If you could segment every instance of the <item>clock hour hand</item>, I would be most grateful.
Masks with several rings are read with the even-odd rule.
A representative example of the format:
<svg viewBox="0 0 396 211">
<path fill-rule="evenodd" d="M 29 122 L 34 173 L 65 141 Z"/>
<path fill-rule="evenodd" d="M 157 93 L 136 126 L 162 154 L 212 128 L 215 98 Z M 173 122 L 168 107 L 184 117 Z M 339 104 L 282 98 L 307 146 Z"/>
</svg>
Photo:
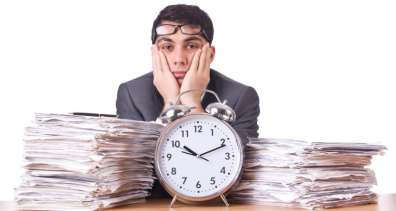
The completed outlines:
<svg viewBox="0 0 396 211">
<path fill-rule="evenodd" d="M 195 156 L 198 155 L 197 153 L 188 147 L 186 146 L 184 146 L 182 147 L 193 155 Z"/>
<path fill-rule="evenodd" d="M 198 155 L 200 156 L 204 155 L 219 149 L 224 147 L 227 145 L 223 144 L 218 147 L 212 149 Z"/>
<path fill-rule="evenodd" d="M 189 152 L 183 151 L 180 152 L 190 155 L 195 156 L 197 156 Z"/>
<path fill-rule="evenodd" d="M 209 160 L 203 157 L 202 157 L 199 155 L 194 151 L 188 147 L 187 146 L 183 146 L 184 149 L 188 151 L 187 152 L 183 151 L 181 152 L 183 153 L 195 156 L 204 160 L 209 161 Z"/>
</svg>

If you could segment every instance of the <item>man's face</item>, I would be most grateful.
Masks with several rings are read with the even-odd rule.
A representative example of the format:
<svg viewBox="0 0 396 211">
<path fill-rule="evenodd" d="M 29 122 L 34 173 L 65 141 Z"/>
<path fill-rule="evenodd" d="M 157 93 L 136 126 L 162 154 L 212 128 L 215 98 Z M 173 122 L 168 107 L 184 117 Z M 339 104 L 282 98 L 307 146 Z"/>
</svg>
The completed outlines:
<svg viewBox="0 0 396 211">
<path fill-rule="evenodd" d="M 181 85 L 185 76 L 191 65 L 194 55 L 197 50 L 202 48 L 208 42 L 200 35 L 187 35 L 180 32 L 180 27 L 175 34 L 167 35 L 162 35 L 157 37 L 155 44 L 162 51 L 163 51 L 167 59 L 168 64 L 171 71 L 178 82 L 180 86 Z M 169 21 L 162 21 L 161 24 L 165 24 L 180 25 L 180 23 Z M 214 57 L 214 53 L 215 51 L 213 46 L 210 47 L 211 50 L 212 58 Z"/>
</svg>

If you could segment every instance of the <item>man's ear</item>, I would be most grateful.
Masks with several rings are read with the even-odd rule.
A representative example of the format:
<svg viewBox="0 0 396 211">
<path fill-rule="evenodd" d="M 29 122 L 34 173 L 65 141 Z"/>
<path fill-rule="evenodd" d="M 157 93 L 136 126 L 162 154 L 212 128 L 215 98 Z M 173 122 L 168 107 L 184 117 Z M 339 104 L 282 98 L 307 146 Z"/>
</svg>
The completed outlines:
<svg viewBox="0 0 396 211">
<path fill-rule="evenodd" d="M 215 55 L 215 47 L 213 45 L 211 46 L 210 47 L 211 54 L 210 59 L 211 57 L 211 62 L 213 62 Z"/>
</svg>

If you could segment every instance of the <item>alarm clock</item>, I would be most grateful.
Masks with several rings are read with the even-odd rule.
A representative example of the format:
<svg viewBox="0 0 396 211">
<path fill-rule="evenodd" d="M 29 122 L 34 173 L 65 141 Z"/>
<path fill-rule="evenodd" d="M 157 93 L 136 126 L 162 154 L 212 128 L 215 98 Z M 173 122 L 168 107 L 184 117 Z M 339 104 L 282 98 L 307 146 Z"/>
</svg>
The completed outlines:
<svg viewBox="0 0 396 211">
<path fill-rule="evenodd" d="M 241 176 L 243 161 L 243 146 L 240 138 L 236 131 L 228 124 L 236 119 L 235 112 L 225 103 L 228 101 L 221 102 L 216 93 L 210 90 L 190 90 L 180 94 L 175 104 L 161 114 L 159 118 L 165 125 L 157 142 L 155 154 L 155 170 L 160 183 L 169 194 L 173 197 L 170 208 L 176 200 L 186 203 L 198 203 L 208 201 L 220 197 L 227 207 L 229 205 L 225 196 L 238 182 Z M 180 97 L 184 94 L 191 91 L 203 91 L 202 99 L 205 93 L 210 93 L 214 95 L 218 102 L 210 104 L 205 109 L 206 113 L 190 113 L 192 107 L 180 104 Z"/>
</svg>

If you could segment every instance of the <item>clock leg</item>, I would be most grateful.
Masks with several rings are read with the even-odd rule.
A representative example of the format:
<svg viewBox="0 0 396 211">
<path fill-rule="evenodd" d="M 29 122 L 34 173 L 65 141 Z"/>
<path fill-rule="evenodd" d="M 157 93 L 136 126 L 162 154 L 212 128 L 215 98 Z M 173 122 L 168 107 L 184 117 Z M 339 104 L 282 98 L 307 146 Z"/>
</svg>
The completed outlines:
<svg viewBox="0 0 396 211">
<path fill-rule="evenodd" d="M 176 194 L 175 194 L 169 206 L 169 208 L 172 208 L 173 204 L 176 202 L 177 196 Z"/>
<path fill-rule="evenodd" d="M 228 202 L 223 194 L 220 195 L 220 196 L 222 200 L 227 207 L 229 207 L 229 203 Z"/>
</svg>

